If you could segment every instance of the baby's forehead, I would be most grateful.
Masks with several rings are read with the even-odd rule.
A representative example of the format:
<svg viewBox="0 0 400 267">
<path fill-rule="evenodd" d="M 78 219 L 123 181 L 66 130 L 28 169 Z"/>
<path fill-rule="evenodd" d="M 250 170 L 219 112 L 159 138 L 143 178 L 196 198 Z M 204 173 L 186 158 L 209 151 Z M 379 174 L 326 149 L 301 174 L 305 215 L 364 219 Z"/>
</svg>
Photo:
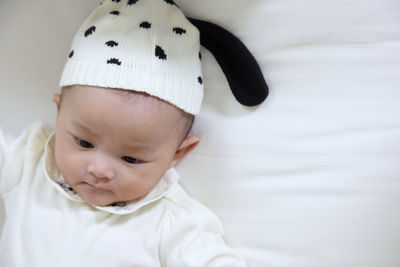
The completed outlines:
<svg viewBox="0 0 400 267">
<path fill-rule="evenodd" d="M 114 104 L 117 103 L 119 108 L 126 109 L 126 112 L 145 111 L 146 117 L 150 118 L 156 116 L 163 119 L 162 124 L 172 123 L 176 124 L 183 120 L 186 113 L 172 104 L 149 94 L 142 92 L 131 90 L 82 85 L 78 85 L 66 88 L 63 88 L 62 92 L 67 95 L 71 94 L 73 99 L 75 100 L 74 103 L 80 104 L 80 108 L 84 111 L 87 107 L 86 103 L 88 99 L 99 99 L 99 103 L 107 107 L 111 100 Z M 105 111 L 113 112 L 113 110 L 106 107 Z M 161 122 L 157 119 L 153 121 Z"/>
<path fill-rule="evenodd" d="M 166 110 L 177 111 L 182 111 L 172 104 L 168 103 L 168 102 L 144 92 L 137 91 L 117 88 L 112 88 L 100 87 L 84 85 L 74 85 L 76 86 L 62 87 L 62 94 L 65 95 L 69 92 L 73 92 L 73 94 L 77 94 L 90 92 L 91 96 L 102 95 L 110 95 L 110 97 L 113 97 L 125 102 L 136 103 L 136 104 L 140 103 L 144 105 L 146 104 L 151 106 L 153 108 L 158 108 Z"/>
<path fill-rule="evenodd" d="M 175 107 L 171 104 L 163 100 L 144 92 L 115 88 L 108 88 L 108 92 L 121 96 L 121 98 L 129 100 L 138 101 L 142 101 L 142 102 L 151 104 L 155 106 L 162 107 L 166 107 L 173 108 Z"/>
<path fill-rule="evenodd" d="M 140 105 L 153 111 L 156 111 L 164 113 L 169 116 L 173 116 L 177 118 L 181 118 L 185 112 L 174 105 L 168 102 L 157 97 L 144 92 L 134 91 L 132 90 L 118 89 L 112 88 L 114 89 L 109 89 L 112 94 L 118 95 L 121 99 L 121 101 L 125 101 L 132 105 Z"/>
</svg>

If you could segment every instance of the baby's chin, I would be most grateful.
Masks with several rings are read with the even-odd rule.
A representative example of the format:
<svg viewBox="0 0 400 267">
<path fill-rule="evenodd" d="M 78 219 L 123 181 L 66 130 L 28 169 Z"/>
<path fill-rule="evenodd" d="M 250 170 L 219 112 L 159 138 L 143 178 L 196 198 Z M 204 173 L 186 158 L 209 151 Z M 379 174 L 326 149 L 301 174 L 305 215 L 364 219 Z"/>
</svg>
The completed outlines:
<svg viewBox="0 0 400 267">
<path fill-rule="evenodd" d="M 81 183 L 81 184 L 76 185 L 74 189 L 83 201 L 84 201 L 92 205 L 99 206 L 108 206 L 117 202 L 121 202 L 117 199 L 116 199 L 114 194 L 110 191 L 95 187 L 85 183 Z"/>
</svg>

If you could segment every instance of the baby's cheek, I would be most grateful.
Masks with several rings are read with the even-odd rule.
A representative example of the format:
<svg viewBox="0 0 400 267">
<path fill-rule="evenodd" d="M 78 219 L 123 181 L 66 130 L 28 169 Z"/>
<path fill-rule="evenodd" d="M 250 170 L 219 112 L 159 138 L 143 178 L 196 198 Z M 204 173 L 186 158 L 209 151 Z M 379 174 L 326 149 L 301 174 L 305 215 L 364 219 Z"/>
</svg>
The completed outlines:
<svg viewBox="0 0 400 267">
<path fill-rule="evenodd" d="M 55 158 L 57 167 L 60 172 L 63 172 L 64 170 L 64 161 L 65 163 L 64 154 L 63 155 L 62 150 L 58 147 L 56 145 L 55 154 Z"/>
<path fill-rule="evenodd" d="M 76 155 L 67 150 L 63 150 L 65 151 L 60 151 L 57 158 L 57 165 L 59 169 L 60 172 L 64 178 L 70 184 L 72 184 L 78 180 L 80 176 L 78 174 L 81 167 L 78 165 L 83 163 L 79 161 L 78 155 Z"/>
<path fill-rule="evenodd" d="M 82 154 L 70 154 L 66 160 L 67 164 L 66 165 L 68 169 L 68 171 L 72 177 L 71 178 L 75 180 L 80 180 L 85 174 L 86 176 L 86 161 Z"/>
<path fill-rule="evenodd" d="M 138 173 L 134 174 L 129 174 L 125 176 L 124 177 L 121 182 L 120 178 L 122 177 L 118 177 L 118 184 L 120 195 L 125 199 L 136 199 L 141 197 L 145 195 L 150 191 L 151 191 L 152 187 L 147 181 L 146 183 L 146 178 L 143 174 L 139 174 Z"/>
</svg>

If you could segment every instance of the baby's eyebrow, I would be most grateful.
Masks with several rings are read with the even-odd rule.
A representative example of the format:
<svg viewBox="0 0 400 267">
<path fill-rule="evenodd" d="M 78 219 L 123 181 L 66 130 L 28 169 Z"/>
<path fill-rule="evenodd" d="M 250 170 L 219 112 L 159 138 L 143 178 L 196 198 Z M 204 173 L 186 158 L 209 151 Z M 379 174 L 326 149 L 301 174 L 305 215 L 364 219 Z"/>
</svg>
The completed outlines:
<svg viewBox="0 0 400 267">
<path fill-rule="evenodd" d="M 71 123 L 75 126 L 75 127 L 80 128 L 80 129 L 85 131 L 91 133 L 92 135 L 99 136 L 98 132 L 88 125 L 85 124 L 77 121 L 75 121 Z"/>
<path fill-rule="evenodd" d="M 151 152 L 155 150 L 151 145 L 145 143 L 135 142 L 131 142 L 133 143 L 128 143 L 126 144 L 126 148 L 134 150 L 139 150 L 140 152 L 147 153 Z"/>
</svg>

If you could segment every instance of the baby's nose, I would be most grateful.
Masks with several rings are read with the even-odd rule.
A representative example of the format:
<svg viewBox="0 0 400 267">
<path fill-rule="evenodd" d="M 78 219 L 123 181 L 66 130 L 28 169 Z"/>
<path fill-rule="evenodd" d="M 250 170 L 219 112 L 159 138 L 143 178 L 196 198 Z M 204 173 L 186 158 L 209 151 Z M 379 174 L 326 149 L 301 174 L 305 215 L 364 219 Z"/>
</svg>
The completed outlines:
<svg viewBox="0 0 400 267">
<path fill-rule="evenodd" d="M 98 159 L 98 160 L 93 161 L 88 164 L 87 169 L 88 173 L 89 173 L 98 179 L 107 179 L 109 180 L 114 178 L 114 173 L 110 166 L 103 160 Z"/>
</svg>

